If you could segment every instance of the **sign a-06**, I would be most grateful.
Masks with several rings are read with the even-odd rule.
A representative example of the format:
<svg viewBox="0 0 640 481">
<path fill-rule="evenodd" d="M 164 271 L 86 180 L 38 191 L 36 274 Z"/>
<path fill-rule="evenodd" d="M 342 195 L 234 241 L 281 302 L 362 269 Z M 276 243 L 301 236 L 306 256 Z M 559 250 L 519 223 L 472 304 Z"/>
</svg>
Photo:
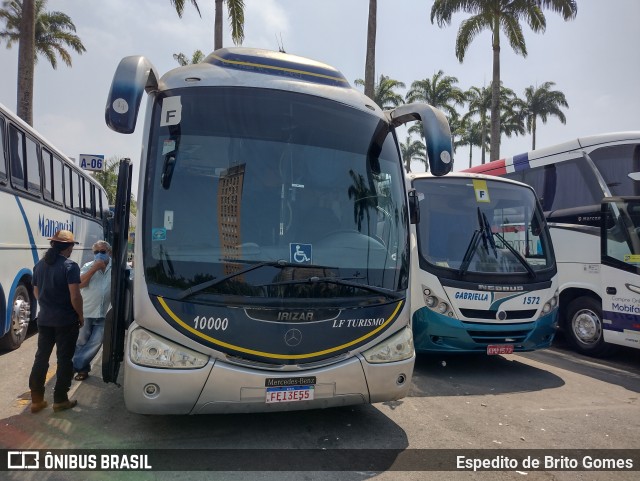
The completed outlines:
<svg viewBox="0 0 640 481">
<path fill-rule="evenodd" d="M 104 170 L 105 164 L 104 159 L 104 155 L 80 154 L 79 159 L 79 165 L 82 169 L 92 171 L 100 171 Z"/>
</svg>

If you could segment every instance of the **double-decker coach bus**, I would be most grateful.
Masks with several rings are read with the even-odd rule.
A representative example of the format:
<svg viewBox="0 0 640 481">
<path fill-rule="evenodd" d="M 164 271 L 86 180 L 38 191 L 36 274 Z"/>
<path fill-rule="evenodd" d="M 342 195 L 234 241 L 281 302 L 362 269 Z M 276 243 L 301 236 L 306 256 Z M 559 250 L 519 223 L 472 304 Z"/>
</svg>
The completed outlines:
<svg viewBox="0 0 640 481">
<path fill-rule="evenodd" d="M 640 348 L 640 185 L 640 131 L 612 133 L 583 137 L 564 143 L 481 165 L 468 170 L 519 180 L 532 186 L 539 197 L 549 225 L 558 264 L 560 287 L 560 325 L 577 351 L 594 356 L 603 356 L 614 352 L 617 346 Z"/>
<path fill-rule="evenodd" d="M 415 251 L 412 256 L 412 301 L 414 344 L 417 352 L 484 353 L 490 355 L 529 351 L 549 347 L 555 334 L 558 305 L 558 285 L 556 264 L 547 226 L 534 191 L 527 185 L 505 179 L 475 174 L 453 173 L 440 178 L 427 174 L 411 174 L 409 178 L 419 200 L 420 220 L 416 227 Z"/>
<path fill-rule="evenodd" d="M 133 319 L 127 319 L 125 303 L 115 299 L 113 315 L 106 320 L 102 378 L 116 382 L 121 360 L 124 364 L 124 397 L 127 408 L 133 412 L 187 414 L 307 409 L 402 399 L 408 391 L 415 358 L 410 323 L 408 293 L 410 270 L 409 228 L 412 198 L 407 192 L 395 128 L 411 120 L 422 120 L 432 171 L 443 176 L 452 166 L 450 130 L 442 113 L 425 104 L 404 105 L 386 112 L 351 86 L 338 70 L 322 63 L 288 54 L 255 49 L 231 48 L 214 51 L 200 64 L 177 68 L 160 77 L 144 57 L 126 57 L 118 66 L 107 102 L 106 122 L 114 131 L 133 132 L 143 90 L 148 94 L 138 191 L 138 214 L 134 248 Z M 126 209 L 117 202 L 115 227 L 116 273 L 124 273 L 121 245 L 126 244 Z M 126 199 L 131 167 L 122 163 L 118 199 Z M 127 284 L 115 279 L 115 296 L 126 296 Z"/>
<path fill-rule="evenodd" d="M 29 323 L 37 316 L 37 302 L 33 294 L 32 281 L 33 267 L 50 246 L 47 239 L 60 229 L 71 230 L 79 244 L 72 254 L 72 259 L 79 263 L 89 261 L 92 256 L 91 248 L 94 242 L 104 238 L 104 223 L 109 209 L 105 190 L 92 178 L 7 108 L 0 104 L 0 236 L 0 349 L 9 350 L 17 349 L 25 339 Z"/>
</svg>

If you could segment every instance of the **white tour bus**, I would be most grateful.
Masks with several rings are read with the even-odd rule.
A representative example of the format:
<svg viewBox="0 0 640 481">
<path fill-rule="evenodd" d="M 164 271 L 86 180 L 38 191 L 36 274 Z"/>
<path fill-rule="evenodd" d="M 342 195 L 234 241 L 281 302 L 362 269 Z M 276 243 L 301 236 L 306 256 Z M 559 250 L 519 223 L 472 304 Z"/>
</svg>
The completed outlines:
<svg viewBox="0 0 640 481">
<path fill-rule="evenodd" d="M 437 178 L 428 174 L 413 174 L 408 177 L 419 201 L 420 219 L 415 228 L 415 238 L 412 243 L 412 320 L 416 352 L 485 353 L 489 355 L 528 351 L 549 347 L 555 334 L 558 302 L 558 280 L 553 250 L 543 214 L 533 189 L 525 184 L 504 179 L 474 174 L 456 173 Z"/>
<path fill-rule="evenodd" d="M 502 176 L 528 183 L 535 189 L 539 197 L 549 225 L 557 260 L 560 284 L 560 326 L 566 333 L 568 338 L 579 352 L 596 356 L 602 356 L 613 352 L 618 345 L 640 348 L 640 241 L 638 235 L 640 228 L 640 131 L 604 134 L 579 138 L 565 143 L 500 160 L 469 169 L 470 171 Z"/>
<path fill-rule="evenodd" d="M 37 303 L 33 295 L 32 280 L 33 267 L 50 246 L 47 239 L 60 229 L 71 230 L 79 243 L 72 256 L 77 263 L 87 262 L 92 256 L 91 247 L 94 242 L 104 238 L 104 224 L 108 210 L 106 193 L 100 185 L 7 108 L 0 104 L 0 220 L 0 294 L 0 349 L 17 349 L 25 339 L 29 323 L 37 314 Z"/>
<path fill-rule="evenodd" d="M 107 102 L 106 122 L 115 132 L 127 133 L 134 131 L 142 93 L 148 92 L 138 190 L 138 214 L 134 248 L 133 309 L 130 313 L 131 286 L 124 278 L 127 211 L 120 199 L 127 199 L 131 166 L 122 162 L 115 221 L 114 311 L 106 323 L 102 377 L 109 383 L 117 380 L 120 361 L 124 362 L 124 397 L 128 410 L 141 413 L 203 413 L 307 409 L 396 400 L 407 394 L 415 360 L 408 299 L 410 264 L 409 230 L 413 201 L 406 188 L 395 128 L 407 122 L 422 119 L 432 171 L 443 176 L 451 169 L 451 141 L 448 123 L 442 113 L 425 104 L 410 104 L 385 112 L 351 86 L 339 71 L 323 63 L 282 53 L 254 49 L 234 48 L 216 50 L 199 64 L 176 68 L 161 77 L 144 57 L 127 57 L 118 65 Z"/>
</svg>

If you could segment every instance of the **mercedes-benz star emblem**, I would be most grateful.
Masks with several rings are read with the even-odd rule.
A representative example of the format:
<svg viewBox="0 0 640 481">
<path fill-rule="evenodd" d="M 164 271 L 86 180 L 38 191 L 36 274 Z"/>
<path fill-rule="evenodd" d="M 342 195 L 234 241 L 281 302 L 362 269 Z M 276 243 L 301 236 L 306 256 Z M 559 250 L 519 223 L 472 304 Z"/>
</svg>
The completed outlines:
<svg viewBox="0 0 640 481">
<path fill-rule="evenodd" d="M 291 329 L 286 332 L 284 337 L 285 343 L 289 346 L 295 346 L 299 345 L 302 339 L 302 332 L 297 329 Z"/>
</svg>

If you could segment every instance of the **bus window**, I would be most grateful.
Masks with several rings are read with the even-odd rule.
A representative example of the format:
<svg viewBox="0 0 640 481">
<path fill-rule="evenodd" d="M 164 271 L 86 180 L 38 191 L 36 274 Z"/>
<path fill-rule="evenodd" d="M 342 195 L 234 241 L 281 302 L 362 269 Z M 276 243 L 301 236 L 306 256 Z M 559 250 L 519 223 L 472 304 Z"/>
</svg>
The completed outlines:
<svg viewBox="0 0 640 481">
<path fill-rule="evenodd" d="M 52 158 L 52 154 L 45 149 L 42 149 L 42 164 L 43 168 L 42 172 L 43 178 L 43 192 L 44 198 L 48 200 L 52 200 L 53 194 Z"/>
<path fill-rule="evenodd" d="M 81 212 L 86 213 L 88 212 L 90 207 L 89 202 L 89 195 L 87 182 L 85 178 L 81 177 L 79 179 L 80 184 L 80 188 L 79 192 L 80 196 L 80 208 Z"/>
<path fill-rule="evenodd" d="M 99 189 L 96 194 L 96 216 L 99 218 L 103 218 L 104 214 L 104 210 L 106 203 L 103 196 L 103 192 Z"/>
<path fill-rule="evenodd" d="M 54 202 L 62 204 L 64 199 L 64 183 L 62 161 L 57 157 L 53 157 L 52 162 L 52 199 Z"/>
<path fill-rule="evenodd" d="M 64 200 L 65 206 L 69 208 L 73 208 L 72 195 L 72 190 L 71 171 L 70 167 L 64 165 Z"/>
<path fill-rule="evenodd" d="M 0 116 L 0 184 L 5 184 L 7 179 L 7 170 L 5 152 L 4 148 L 5 140 L 4 119 Z"/>
<path fill-rule="evenodd" d="M 617 196 L 640 195 L 640 183 L 629 178 L 628 174 L 631 172 L 636 172 L 640 171 L 640 144 L 625 144 L 599 148 L 589 154 L 608 186 L 612 195 Z"/>
<path fill-rule="evenodd" d="M 556 172 L 556 177 L 559 181 L 556 186 L 553 202 L 549 205 L 545 205 L 545 210 L 550 210 L 554 211 L 562 209 L 568 209 L 583 206 L 599 205 L 602 199 L 602 192 L 595 176 L 583 159 L 579 158 L 555 164 Z"/>
<path fill-rule="evenodd" d="M 72 199 L 74 209 L 80 211 L 82 208 L 82 200 L 79 174 L 73 170 L 71 171 L 72 189 L 72 195 L 73 201 Z"/>
<path fill-rule="evenodd" d="M 551 210 L 545 206 L 550 205 L 553 201 L 553 196 L 554 192 L 552 192 L 545 194 L 546 185 L 545 178 L 549 178 L 545 174 L 546 165 L 542 167 L 532 168 L 508 173 L 504 175 L 507 178 L 525 183 L 533 187 L 542 204 L 544 210 Z"/>
<path fill-rule="evenodd" d="M 89 207 L 88 213 L 93 216 L 96 216 L 96 199 L 95 186 L 92 182 L 88 182 L 89 192 L 89 196 L 88 196 L 90 204 Z"/>
<path fill-rule="evenodd" d="M 39 193 L 41 188 L 40 181 L 40 165 L 38 153 L 38 147 L 35 141 L 28 137 L 25 137 L 25 144 L 27 180 L 27 186 L 28 190 L 34 193 Z"/>
<path fill-rule="evenodd" d="M 24 161 L 23 162 L 24 155 L 23 150 L 24 134 L 12 125 L 10 128 L 10 147 L 9 151 L 11 171 L 11 181 L 14 187 L 23 190 L 25 189 L 25 174 L 23 169 Z"/>
</svg>

